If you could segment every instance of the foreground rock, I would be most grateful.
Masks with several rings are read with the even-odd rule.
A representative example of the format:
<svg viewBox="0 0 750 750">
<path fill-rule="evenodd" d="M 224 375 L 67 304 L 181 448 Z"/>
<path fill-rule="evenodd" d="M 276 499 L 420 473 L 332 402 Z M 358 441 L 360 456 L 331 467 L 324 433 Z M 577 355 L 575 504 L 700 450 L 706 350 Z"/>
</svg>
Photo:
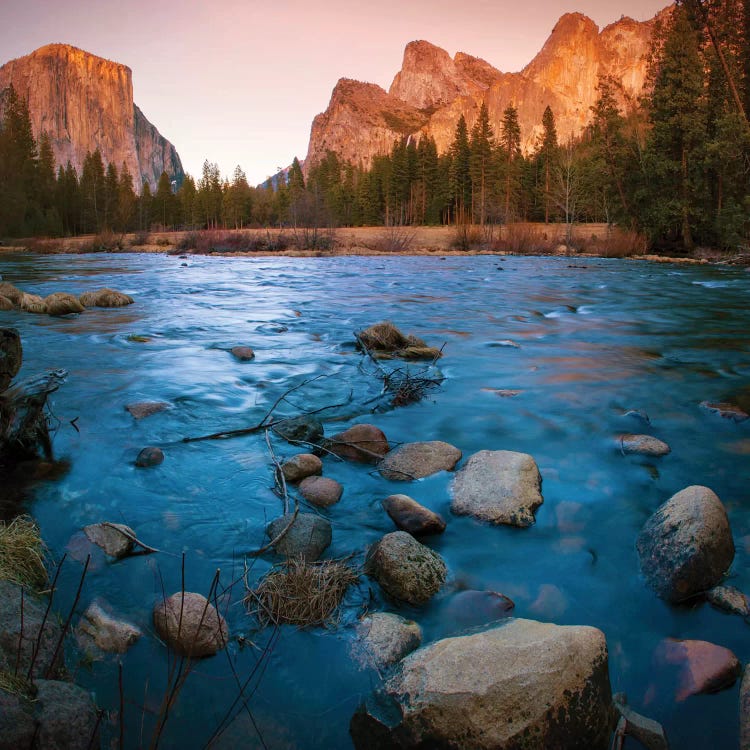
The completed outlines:
<svg viewBox="0 0 750 750">
<path fill-rule="evenodd" d="M 437 592 L 445 581 L 447 570 L 445 563 L 439 555 L 419 542 L 406 532 L 398 531 L 386 535 L 369 550 L 365 566 L 365 572 L 376 580 L 388 595 L 402 601 L 416 605 L 425 603 Z"/>
<path fill-rule="evenodd" d="M 104 523 L 85 526 L 83 530 L 89 540 L 104 550 L 106 554 L 118 559 L 128 556 L 132 553 L 134 547 L 135 531 L 124 524 Z"/>
<path fill-rule="evenodd" d="M 541 493 L 541 477 L 535 460 L 528 454 L 506 451 L 492 451 L 484 450 L 473 455 L 458 473 L 453 483 L 453 499 L 450 510 L 457 515 L 466 515 L 495 524 L 505 524 L 520 527 L 528 527 L 535 522 L 534 514 L 543 501 Z"/>
<path fill-rule="evenodd" d="M 80 622 L 76 633 L 78 642 L 85 650 L 91 653 L 98 649 L 106 653 L 124 653 L 141 638 L 142 632 L 138 627 L 130 623 L 117 619 L 105 611 L 99 603 L 93 601 L 85 612 Z"/>
<path fill-rule="evenodd" d="M 359 661 L 366 665 L 381 669 L 396 663 L 420 646 L 422 641 L 422 631 L 418 624 L 395 614 L 382 612 L 375 612 L 369 614 L 361 620 L 357 627 L 357 633 L 360 645 L 355 654 Z"/>
<path fill-rule="evenodd" d="M 392 677 L 357 710 L 349 726 L 355 747 L 377 750 L 389 748 L 471 748 L 475 750 L 531 748 L 587 748 L 594 750 L 607 748 L 611 726 L 611 701 L 606 642 L 602 632 L 592 627 L 565 627 L 518 619 L 474 635 L 440 640 L 407 656 Z"/>
<path fill-rule="evenodd" d="M 19 673 L 26 675 L 33 666 L 33 677 L 41 677 L 46 674 L 57 676 L 62 669 L 62 650 L 56 649 L 62 632 L 57 618 L 53 616 L 46 616 L 47 601 L 36 598 L 27 590 L 16 584 L 6 581 L 0 581 L 0 670 L 13 673 L 18 663 Z"/>
<path fill-rule="evenodd" d="M 649 585 L 659 596 L 672 603 L 677 603 L 709 590 L 720 582 L 733 561 L 735 549 L 726 512 L 720 500 L 708 487 L 690 486 L 675 495 L 657 509 L 644 525 L 636 544 L 642 571 Z"/>
<path fill-rule="evenodd" d="M 85 293 L 79 296 L 79 302 L 85 307 L 98 307 L 109 308 L 126 306 L 134 303 L 133 298 L 127 294 L 108 288 L 102 288 L 102 289 Z"/>
<path fill-rule="evenodd" d="M 681 702 L 693 695 L 717 692 L 733 685 L 742 672 L 741 664 L 733 652 L 726 648 L 704 641 L 667 639 L 660 644 L 656 653 L 656 663 L 664 665 L 676 665 L 678 669 L 678 681 L 676 699 Z"/>
<path fill-rule="evenodd" d="M 735 587 L 727 586 L 716 586 L 707 592 L 706 597 L 711 604 L 717 608 L 732 614 L 736 614 L 742 617 L 746 617 L 750 616 L 750 603 L 745 595 Z"/>
<path fill-rule="evenodd" d="M 162 402 L 136 402 L 126 406 L 126 410 L 137 420 L 143 419 L 166 410 L 169 408 L 169 404 Z"/>
<path fill-rule="evenodd" d="M 322 423 L 313 417 L 309 416 L 301 416 L 299 417 L 282 420 L 275 424 L 272 429 L 278 435 L 290 443 L 317 446 L 323 444 L 324 434 L 324 428 Z"/>
<path fill-rule="evenodd" d="M 169 647 L 179 655 L 194 658 L 212 656 L 227 645 L 229 634 L 226 622 L 211 603 L 202 595 L 191 592 L 177 592 L 165 600 L 159 602 L 154 606 L 153 619 L 156 631 Z"/>
<path fill-rule="evenodd" d="M 750 750 L 750 665 L 746 665 L 741 685 L 740 692 L 739 710 L 740 718 L 740 750 Z"/>
<path fill-rule="evenodd" d="M 334 454 L 345 459 L 367 463 L 376 463 L 390 451 L 389 443 L 384 433 L 377 426 L 370 424 L 357 424 L 346 430 L 331 437 L 325 446 Z"/>
<path fill-rule="evenodd" d="M 247 346 L 236 346 L 231 349 L 232 354 L 239 362 L 247 362 L 253 360 L 255 357 L 255 352 L 251 347 Z"/>
<path fill-rule="evenodd" d="M 316 506 L 325 508 L 335 504 L 340 501 L 343 491 L 342 485 L 338 482 L 330 478 L 319 476 L 311 476 L 303 479 L 299 486 L 300 492 L 307 501 Z"/>
<path fill-rule="evenodd" d="M 1 294 L 0 295 L 0 311 L 9 311 L 13 310 L 15 306 L 13 304 L 11 300 Z"/>
<path fill-rule="evenodd" d="M 463 456 L 459 449 L 447 443 L 440 441 L 423 442 L 407 443 L 392 451 L 384 458 L 379 467 L 379 471 L 385 478 L 400 481 L 407 481 L 423 478 L 441 471 L 451 471 Z"/>
<path fill-rule="evenodd" d="M 618 445 L 624 453 L 630 453 L 650 456 L 655 457 L 661 457 L 670 453 L 671 449 L 668 444 L 652 436 L 643 434 L 624 434 L 618 437 Z"/>
<path fill-rule="evenodd" d="M 705 409 L 713 412 L 726 419 L 730 419 L 739 422 L 747 420 L 750 416 L 741 408 L 735 404 L 724 402 L 712 402 L 704 401 L 699 405 Z"/>
<path fill-rule="evenodd" d="M 160 465 L 164 460 L 164 453 L 160 448 L 153 446 L 149 446 L 142 449 L 139 453 L 136 459 L 135 464 L 137 467 L 144 468 Z"/>
<path fill-rule="evenodd" d="M 669 750 L 669 745 L 662 726 L 656 721 L 638 713 L 628 706 L 626 696 L 620 693 L 613 697 L 613 703 L 625 724 L 624 729 L 625 734 L 633 737 L 648 750 Z"/>
<path fill-rule="evenodd" d="M 299 513 L 293 524 L 280 540 L 274 546 L 274 551 L 278 554 L 288 557 L 301 557 L 310 562 L 317 560 L 330 545 L 332 538 L 331 524 L 325 519 L 315 514 Z M 267 534 L 271 540 L 275 539 L 288 525 L 292 519 L 292 514 L 277 518 L 267 526 Z"/>
<path fill-rule="evenodd" d="M 85 311 L 85 307 L 79 302 L 78 298 L 68 293 L 57 292 L 48 296 L 43 300 L 48 314 L 52 316 L 61 316 L 73 313 L 80 313 Z"/>
<path fill-rule="evenodd" d="M 282 464 L 282 471 L 287 482 L 296 483 L 310 476 L 321 474 L 323 466 L 321 459 L 313 454 L 308 453 L 304 453 L 293 456 Z"/>
<path fill-rule="evenodd" d="M 388 496 L 382 503 L 383 507 L 398 528 L 415 536 L 421 536 L 439 534 L 445 530 L 446 524 L 444 520 L 440 515 L 425 507 L 409 496 L 401 494 Z"/>
</svg>

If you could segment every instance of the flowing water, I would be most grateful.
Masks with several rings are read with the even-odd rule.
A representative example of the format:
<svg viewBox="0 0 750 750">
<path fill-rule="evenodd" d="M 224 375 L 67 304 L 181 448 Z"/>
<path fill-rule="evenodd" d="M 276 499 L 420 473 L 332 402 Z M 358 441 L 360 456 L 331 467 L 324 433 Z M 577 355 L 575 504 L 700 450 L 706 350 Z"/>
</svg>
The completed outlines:
<svg viewBox="0 0 750 750">
<path fill-rule="evenodd" d="M 38 485 L 28 504 L 56 558 L 71 549 L 60 576 L 59 607 L 70 607 L 81 573 L 74 536 L 84 525 L 104 520 L 126 523 L 162 553 L 115 562 L 93 559 L 78 609 L 100 596 L 146 633 L 122 661 L 125 746 L 149 744 L 168 673 L 167 651 L 152 634 L 150 611 L 159 596 L 179 590 L 183 573 L 187 590 L 207 592 L 219 567 L 222 589 L 239 580 L 222 599 L 233 636 L 228 652 L 198 663 L 180 693 L 161 737 L 162 747 L 200 747 L 233 717 L 217 746 L 275 748 L 348 748 L 348 720 L 364 694 L 379 684 L 380 676 L 352 658 L 353 624 L 363 605 L 398 612 L 421 623 L 426 643 L 482 624 L 488 613 L 461 605 L 461 590 L 497 591 L 513 598 L 517 617 L 600 627 L 608 637 L 612 690 L 627 692 L 632 707 L 662 722 L 675 748 L 737 747 L 737 688 L 675 702 L 674 676 L 655 653 L 666 637 L 703 639 L 729 647 L 744 662 L 750 659 L 750 630 L 744 621 L 703 604 L 677 608 L 663 603 L 647 588 L 639 571 L 634 539 L 656 506 L 691 483 L 711 486 L 727 507 L 737 548 L 730 583 L 750 593 L 750 500 L 748 493 L 750 422 L 736 423 L 699 408 L 701 400 L 750 399 L 750 274 L 743 269 L 665 265 L 616 260 L 472 257 L 248 259 L 123 255 L 0 258 L 4 278 L 31 292 L 82 291 L 108 286 L 133 294 L 137 303 L 124 309 L 91 310 L 70 320 L 0 311 L 0 325 L 15 325 L 23 335 L 25 375 L 60 367 L 68 369 L 70 378 L 53 398 L 56 454 L 71 463 L 63 479 Z M 408 485 L 386 481 L 368 467 L 325 459 L 324 473 L 345 485 L 343 500 L 323 513 L 333 522 L 332 558 L 361 553 L 393 526 L 379 504 L 385 496 L 404 491 L 447 518 L 447 531 L 427 543 L 446 559 L 450 580 L 430 605 L 411 609 L 386 600 L 366 578 L 347 598 L 338 629 L 256 631 L 241 602 L 244 555 L 263 544 L 265 522 L 281 514 L 263 434 L 183 445 L 180 438 L 255 425 L 287 389 L 315 376 L 280 405 L 277 414 L 288 415 L 352 400 L 324 415 L 328 435 L 358 421 L 375 422 L 393 442 L 442 439 L 459 447 L 466 457 L 483 448 L 531 452 L 542 471 L 544 502 L 531 529 L 493 527 L 450 515 L 450 475 L 444 473 Z M 353 345 L 352 332 L 385 318 L 445 349 L 438 368 L 445 382 L 418 405 L 370 414 L 380 383 Z M 108 711 L 119 708 L 117 661 L 80 665 L 76 677 Z M 671 444 L 672 454 L 658 460 L 620 453 L 615 436 L 625 432 L 648 432 Z M 155 469 L 135 469 L 133 459 L 145 445 L 163 445 L 167 460 Z M 169 410 L 136 422 L 124 408 L 134 401 L 166 401 Z M 237 362 L 227 350 L 240 343 L 255 348 L 255 361 Z M 251 564 L 247 579 L 253 584 L 276 560 L 266 556 Z M 239 683 L 247 682 L 246 709 L 237 700 Z M 280 458 L 296 450 L 275 440 Z M 648 425 L 627 411 L 640 410 L 651 419 Z M 106 731 L 119 734 L 118 718 Z"/>
</svg>

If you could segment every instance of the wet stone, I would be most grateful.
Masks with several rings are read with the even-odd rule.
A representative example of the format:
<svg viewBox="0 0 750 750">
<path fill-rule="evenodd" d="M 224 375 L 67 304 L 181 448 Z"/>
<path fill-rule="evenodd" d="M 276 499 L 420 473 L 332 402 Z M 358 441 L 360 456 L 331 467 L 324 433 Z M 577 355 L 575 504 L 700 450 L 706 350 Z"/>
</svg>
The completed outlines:
<svg viewBox="0 0 750 750">
<path fill-rule="evenodd" d="M 415 536 L 442 534 L 447 524 L 440 515 L 425 507 L 409 496 L 402 494 L 396 494 L 388 497 L 382 501 L 383 507 L 398 528 Z"/>
<path fill-rule="evenodd" d="M 138 402 L 127 405 L 125 408 L 137 420 L 143 419 L 166 410 L 169 408 L 169 404 L 162 402 Z"/>
<path fill-rule="evenodd" d="M 317 561 L 330 544 L 332 539 L 332 531 L 331 524 L 325 519 L 315 514 L 309 513 L 299 513 L 293 524 L 285 534 L 274 546 L 274 551 L 278 554 L 288 557 L 303 557 L 307 562 Z M 267 534 L 271 540 L 275 539 L 287 526 L 292 519 L 292 514 L 277 518 L 267 526 Z"/>
<path fill-rule="evenodd" d="M 83 530 L 89 540 L 104 550 L 106 554 L 118 559 L 128 555 L 133 551 L 135 534 L 132 528 L 122 524 L 109 524 L 99 523 L 86 526 Z"/>
<path fill-rule="evenodd" d="M 360 663 L 381 669 L 397 662 L 420 646 L 422 641 L 422 630 L 417 623 L 392 613 L 374 612 L 364 617 L 357 626 L 356 630 L 359 641 L 359 648 L 354 648 L 355 656 Z"/>
<path fill-rule="evenodd" d="M 343 492 L 343 488 L 340 483 L 330 478 L 319 476 L 309 476 L 301 481 L 299 488 L 301 493 L 306 500 L 312 504 L 319 507 L 328 507 L 339 502 Z"/>
<path fill-rule="evenodd" d="M 387 479 L 399 481 L 407 481 L 423 478 L 442 471 L 449 471 L 453 469 L 461 458 L 462 454 L 459 449 L 445 442 L 439 441 L 407 443 L 388 453 L 380 464 L 379 471 Z"/>
<path fill-rule="evenodd" d="M 384 433 L 374 425 L 368 424 L 358 424 L 340 433 L 333 435 L 326 444 L 327 449 L 342 458 L 367 463 L 376 463 L 389 452 L 390 446 Z"/>
<path fill-rule="evenodd" d="M 309 416 L 302 416 L 283 420 L 275 424 L 272 429 L 278 436 L 293 444 L 297 444 L 317 446 L 322 444 L 324 437 L 324 428 L 322 423 L 313 417 Z"/>
<path fill-rule="evenodd" d="M 135 465 L 142 468 L 160 465 L 164 460 L 164 453 L 160 448 L 152 446 L 141 449 L 136 459 Z"/>
<path fill-rule="evenodd" d="M 90 653 L 97 649 L 106 653 L 124 653 L 141 638 L 142 632 L 138 627 L 125 621 L 117 619 L 106 611 L 100 603 L 92 602 L 83 615 L 76 632 L 77 639 L 80 646 Z"/>
<path fill-rule="evenodd" d="M 287 482 L 294 483 L 299 482 L 308 477 L 321 474 L 323 466 L 321 459 L 313 454 L 308 453 L 304 453 L 293 456 L 282 464 L 282 471 Z"/>
<path fill-rule="evenodd" d="M 213 605 L 201 594 L 190 592 L 177 592 L 166 599 L 156 603 L 153 610 L 154 625 L 157 632 L 167 645 L 180 655 L 196 658 L 211 656 L 224 648 L 228 642 L 229 634 L 226 622 Z"/>
<path fill-rule="evenodd" d="M 622 434 L 617 440 L 619 446 L 624 453 L 630 453 L 656 457 L 660 457 L 669 454 L 671 450 L 670 446 L 666 443 L 650 435 L 638 434 Z"/>
<path fill-rule="evenodd" d="M 715 607 L 724 611 L 744 617 L 750 616 L 750 603 L 744 593 L 734 587 L 719 585 L 709 590 L 706 595 L 707 600 Z"/>
<path fill-rule="evenodd" d="M 255 357 L 255 352 L 251 347 L 247 346 L 236 346 L 231 349 L 232 354 L 239 362 L 247 362 L 253 360 Z"/>
<path fill-rule="evenodd" d="M 713 412 L 726 419 L 730 419 L 739 422 L 747 420 L 749 416 L 742 408 L 734 404 L 726 402 L 714 402 L 704 401 L 699 405 L 705 409 Z"/>
</svg>

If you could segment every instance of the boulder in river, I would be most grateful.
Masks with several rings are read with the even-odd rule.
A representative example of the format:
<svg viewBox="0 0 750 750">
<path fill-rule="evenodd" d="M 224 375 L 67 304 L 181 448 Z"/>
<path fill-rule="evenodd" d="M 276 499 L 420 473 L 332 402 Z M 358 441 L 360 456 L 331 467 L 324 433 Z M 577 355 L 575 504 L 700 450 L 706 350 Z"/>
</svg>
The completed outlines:
<svg viewBox="0 0 750 750">
<path fill-rule="evenodd" d="M 422 339 L 412 335 L 404 335 L 392 322 L 385 321 L 370 326 L 357 334 L 357 343 L 375 358 L 380 359 L 398 358 L 407 359 L 423 359 L 432 360 L 440 358 L 442 354 L 440 349 L 428 346 Z"/>
<path fill-rule="evenodd" d="M 105 611 L 101 604 L 95 601 L 91 603 L 83 615 L 76 631 L 77 641 L 86 651 L 91 652 L 97 649 L 106 653 L 124 653 L 141 638 L 142 632 L 138 627 L 125 621 L 118 619 Z"/>
<path fill-rule="evenodd" d="M 134 303 L 133 298 L 127 294 L 108 288 L 104 288 L 94 291 L 86 292 L 79 297 L 80 303 L 85 307 L 97 307 L 110 308 L 127 306 Z"/>
<path fill-rule="evenodd" d="M 231 350 L 232 355 L 240 362 L 245 362 L 253 360 L 255 357 L 255 352 L 251 347 L 247 346 L 234 346 Z"/>
<path fill-rule="evenodd" d="M 281 467 L 286 481 L 292 483 L 296 483 L 308 477 L 321 474 L 323 466 L 320 458 L 314 454 L 308 453 L 304 453 L 293 456 L 285 461 Z"/>
<path fill-rule="evenodd" d="M 109 523 L 99 523 L 86 526 L 83 530 L 89 540 L 104 550 L 106 554 L 118 559 L 125 557 L 132 553 L 134 547 L 135 533 L 131 528 L 123 524 Z"/>
<path fill-rule="evenodd" d="M 387 479 L 399 481 L 409 481 L 426 477 L 441 471 L 451 471 L 461 458 L 462 454 L 460 450 L 454 446 L 442 441 L 421 442 L 407 443 L 390 452 L 379 465 L 379 471 Z"/>
<path fill-rule="evenodd" d="M 136 402 L 127 405 L 125 408 L 136 420 L 140 420 L 156 414 L 166 410 L 169 408 L 169 404 L 162 402 Z"/>
<path fill-rule="evenodd" d="M 668 444 L 652 436 L 643 434 L 623 434 L 618 437 L 617 442 L 621 450 L 625 453 L 639 454 L 654 457 L 661 457 L 670 453 L 671 449 Z"/>
<path fill-rule="evenodd" d="M 324 439 L 324 428 L 322 423 L 313 416 L 304 415 L 302 416 L 281 420 L 273 425 L 272 429 L 279 436 L 288 442 L 294 444 L 312 445 L 314 446 L 321 445 Z"/>
<path fill-rule="evenodd" d="M 700 406 L 705 409 L 713 412 L 726 419 L 730 419 L 739 422 L 747 420 L 750 415 L 737 405 L 726 402 L 716 402 L 702 401 Z"/>
<path fill-rule="evenodd" d="M 142 449 L 136 458 L 135 465 L 142 468 L 160 465 L 164 460 L 164 454 L 162 450 L 155 446 L 149 446 Z"/>
<path fill-rule="evenodd" d="M 330 544 L 332 539 L 332 530 L 330 522 L 316 514 L 308 513 L 299 513 L 291 526 L 281 539 L 274 546 L 274 551 L 278 554 L 288 557 L 301 557 L 308 562 L 317 561 Z M 288 514 L 272 521 L 267 528 L 267 534 L 271 540 L 275 539 L 289 524 L 292 520 L 292 514 Z"/>
<path fill-rule="evenodd" d="M 423 545 L 406 532 L 398 531 L 387 534 L 369 549 L 365 565 L 365 572 L 377 581 L 386 593 L 393 598 L 415 605 L 424 604 L 440 589 L 446 579 L 447 569 L 444 561 L 437 553 Z"/>
<path fill-rule="evenodd" d="M 20 306 L 21 300 L 23 296 L 24 292 L 9 282 L 4 281 L 0 281 L 0 295 L 10 300 L 14 306 Z"/>
<path fill-rule="evenodd" d="M 389 748 L 470 748 L 474 750 L 572 748 L 607 749 L 613 719 L 605 634 L 592 627 L 560 626 L 515 618 L 502 625 L 472 635 L 443 639 L 411 653 L 398 665 L 394 674 L 360 706 L 350 722 L 350 731 L 356 749 L 377 750 Z"/>
<path fill-rule="evenodd" d="M 299 489 L 304 498 L 312 504 L 318 507 L 328 507 L 337 503 L 340 501 L 343 491 L 342 485 L 337 481 L 327 477 L 317 476 L 309 476 L 300 482 Z"/>
<path fill-rule="evenodd" d="M 712 490 L 702 486 L 690 486 L 676 494 L 657 509 L 644 525 L 636 542 L 642 571 L 648 583 L 660 597 L 674 604 L 709 590 L 721 581 L 733 561 L 735 549 L 728 518 L 724 506 Z"/>
<path fill-rule="evenodd" d="M 396 494 L 385 498 L 382 502 L 383 507 L 398 528 L 415 536 L 423 536 L 443 533 L 446 526 L 444 519 L 438 514 L 422 505 L 412 498 L 403 494 Z"/>
<path fill-rule="evenodd" d="M 380 669 L 387 667 L 397 662 L 420 646 L 422 641 L 422 632 L 419 625 L 396 614 L 383 612 L 372 612 L 362 618 L 356 629 L 360 645 L 354 649 L 356 658 L 364 664 Z"/>
<path fill-rule="evenodd" d="M 745 594 L 736 588 L 731 586 L 724 586 L 720 585 L 714 587 L 706 593 L 706 598 L 713 606 L 726 612 L 744 617 L 750 617 L 750 602 Z"/>
<path fill-rule="evenodd" d="M 47 296 L 44 300 L 47 313 L 52 316 L 61 316 L 73 313 L 80 313 L 85 311 L 85 307 L 79 302 L 78 298 L 70 294 L 61 292 L 57 292 Z"/>
<path fill-rule="evenodd" d="M 1 294 L 0 295 L 0 311 L 10 311 L 16 308 L 15 307 L 11 300 Z"/>
<path fill-rule="evenodd" d="M 502 450 L 498 451 L 483 450 L 471 456 L 465 466 L 458 473 L 452 486 L 453 498 L 451 509 L 456 515 L 467 515 L 495 524 L 505 524 L 520 527 L 528 527 L 534 523 L 534 514 L 543 501 L 541 493 L 541 477 L 534 458 L 527 454 Z"/>
<path fill-rule="evenodd" d="M 169 647 L 179 655 L 194 658 L 212 656 L 227 645 L 229 634 L 226 622 L 213 605 L 201 594 L 190 592 L 177 592 L 166 599 L 156 603 L 153 610 L 153 620 L 156 631 Z"/>
<path fill-rule="evenodd" d="M 384 432 L 374 425 L 362 423 L 354 425 L 343 432 L 333 435 L 326 443 L 326 448 L 339 457 L 354 461 L 369 463 L 376 463 L 391 450 Z"/>
</svg>

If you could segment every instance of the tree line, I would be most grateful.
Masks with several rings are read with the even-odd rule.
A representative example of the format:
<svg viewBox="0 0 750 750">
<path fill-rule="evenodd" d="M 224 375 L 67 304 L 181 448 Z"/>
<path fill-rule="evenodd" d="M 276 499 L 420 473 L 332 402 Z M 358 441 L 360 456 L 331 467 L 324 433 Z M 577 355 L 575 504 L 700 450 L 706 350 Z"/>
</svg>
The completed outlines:
<svg viewBox="0 0 750 750">
<path fill-rule="evenodd" d="M 104 164 L 99 151 L 87 155 L 79 176 L 71 163 L 56 168 L 49 139 L 44 132 L 35 142 L 26 104 L 10 87 L 0 131 L 0 236 L 52 235 L 165 228 L 235 228 L 276 225 L 327 226 L 506 223 L 516 221 L 555 222 L 606 222 L 645 233 L 656 247 L 691 249 L 696 245 L 736 248 L 747 243 L 750 223 L 750 0 L 682 0 L 666 23 L 654 32 L 646 96 L 623 112 L 623 95 L 616 80 L 600 79 L 590 124 L 578 138 L 560 142 L 552 109 L 545 109 L 537 142 L 531 152 L 524 155 L 517 109 L 509 104 L 495 129 L 483 104 L 470 130 L 463 116 L 459 119 L 450 148 L 440 155 L 432 138 L 411 136 L 395 142 L 389 154 L 375 157 L 368 170 L 343 162 L 330 150 L 304 174 L 297 158 L 286 173 L 260 187 L 251 187 L 239 165 L 230 178 L 223 178 L 217 165 L 206 160 L 198 180 L 188 175 L 178 187 L 163 173 L 154 193 L 146 182 L 137 194 L 126 165 Z"/>
</svg>

